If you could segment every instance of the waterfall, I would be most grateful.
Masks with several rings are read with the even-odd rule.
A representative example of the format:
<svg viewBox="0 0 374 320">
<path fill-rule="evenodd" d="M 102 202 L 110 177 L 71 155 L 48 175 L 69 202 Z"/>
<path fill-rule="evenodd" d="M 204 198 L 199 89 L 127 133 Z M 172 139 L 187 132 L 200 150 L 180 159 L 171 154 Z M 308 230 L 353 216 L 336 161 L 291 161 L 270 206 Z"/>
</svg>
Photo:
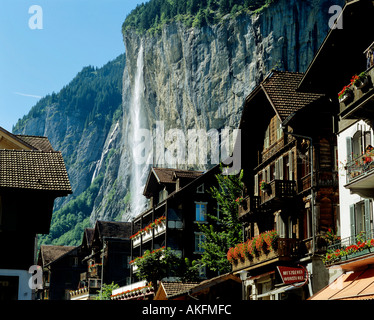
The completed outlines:
<svg viewBox="0 0 374 320">
<path fill-rule="evenodd" d="M 144 85 L 144 76 L 143 69 L 144 65 L 143 50 L 143 45 L 141 44 L 138 54 L 137 61 L 137 68 L 135 76 L 132 96 L 130 114 L 131 129 L 129 135 L 130 140 L 129 145 L 131 146 L 132 158 L 132 167 L 130 187 L 131 193 L 131 216 L 134 217 L 141 213 L 147 207 L 147 200 L 143 195 L 144 187 L 149 169 L 149 162 L 141 163 L 136 159 L 140 156 L 137 153 L 137 147 L 140 142 L 136 142 L 140 135 L 140 130 L 147 128 L 147 121 L 142 107 L 143 103 Z M 151 157 L 151 154 L 142 156 L 146 158 Z"/>
</svg>

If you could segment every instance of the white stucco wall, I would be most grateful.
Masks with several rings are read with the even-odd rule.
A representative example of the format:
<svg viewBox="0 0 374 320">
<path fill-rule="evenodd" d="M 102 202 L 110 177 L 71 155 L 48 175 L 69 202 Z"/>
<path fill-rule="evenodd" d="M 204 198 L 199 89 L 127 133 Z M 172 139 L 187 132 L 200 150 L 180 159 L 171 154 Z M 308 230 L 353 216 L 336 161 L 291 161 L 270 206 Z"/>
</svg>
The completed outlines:
<svg viewBox="0 0 374 320">
<path fill-rule="evenodd" d="M 356 194 L 351 194 L 349 189 L 345 189 L 346 181 L 346 171 L 344 168 L 347 163 L 347 152 L 346 137 L 352 137 L 356 133 L 358 126 L 362 126 L 365 131 L 372 131 L 368 125 L 363 121 L 358 121 L 337 135 L 338 153 L 338 163 L 339 185 L 340 224 L 340 228 L 338 225 L 338 231 L 342 239 L 346 238 L 351 236 L 350 225 L 350 205 L 358 202 L 364 199 Z"/>
</svg>

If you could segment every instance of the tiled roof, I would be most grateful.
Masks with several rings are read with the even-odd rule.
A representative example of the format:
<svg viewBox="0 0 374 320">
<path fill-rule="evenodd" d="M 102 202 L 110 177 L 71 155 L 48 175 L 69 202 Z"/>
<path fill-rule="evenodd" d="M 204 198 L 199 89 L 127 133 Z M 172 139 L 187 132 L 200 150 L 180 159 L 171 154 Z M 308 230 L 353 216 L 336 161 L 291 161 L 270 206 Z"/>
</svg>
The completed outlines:
<svg viewBox="0 0 374 320">
<path fill-rule="evenodd" d="M 28 144 L 34 147 L 38 150 L 48 152 L 54 151 L 54 150 L 52 146 L 47 137 L 38 136 L 22 135 L 14 135 Z"/>
<path fill-rule="evenodd" d="M 279 71 L 273 71 L 262 83 L 262 87 L 273 105 L 276 109 L 283 122 L 290 114 L 299 110 L 309 104 L 316 101 L 324 95 L 319 94 L 300 92 L 296 90 L 303 77 L 304 73 L 299 73 Z"/>
<path fill-rule="evenodd" d="M 171 168 L 155 168 L 154 166 L 153 170 L 161 183 L 175 183 L 175 178 L 181 177 L 196 178 L 204 173 L 201 171 L 184 170 Z"/>
<path fill-rule="evenodd" d="M 46 245 L 42 245 L 40 248 L 40 252 L 42 257 L 42 261 L 44 266 L 54 261 L 63 255 L 76 248 L 77 247 L 71 246 L 60 246 Z"/>
<path fill-rule="evenodd" d="M 186 283 L 178 282 L 161 282 L 162 285 L 166 295 L 166 297 L 169 297 L 180 293 L 184 293 L 187 292 L 191 289 L 199 284 L 198 282 L 190 282 Z"/>
<path fill-rule="evenodd" d="M 60 152 L 47 152 L 37 151 L 15 150 L 10 150 L 0 149 L 0 188 L 7 188 L 28 189 L 63 192 L 67 194 L 72 192 L 69 180 L 63 158 Z"/>
<path fill-rule="evenodd" d="M 122 222 L 104 221 L 98 220 L 96 223 L 96 228 L 97 228 L 99 232 L 101 237 L 107 237 L 124 238 L 128 238 L 129 239 L 132 234 L 131 233 L 131 222 Z"/>
</svg>

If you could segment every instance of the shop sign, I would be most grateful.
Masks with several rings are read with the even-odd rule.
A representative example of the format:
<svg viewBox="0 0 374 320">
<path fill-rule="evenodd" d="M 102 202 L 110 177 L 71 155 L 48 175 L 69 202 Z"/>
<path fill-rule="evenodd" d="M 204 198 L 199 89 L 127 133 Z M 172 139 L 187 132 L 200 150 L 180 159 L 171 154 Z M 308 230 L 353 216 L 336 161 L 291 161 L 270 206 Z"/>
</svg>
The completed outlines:
<svg viewBox="0 0 374 320">
<path fill-rule="evenodd" d="M 284 284 L 290 284 L 305 281 L 306 279 L 306 272 L 305 268 L 286 267 L 282 266 L 277 266 L 279 272 Z"/>
</svg>

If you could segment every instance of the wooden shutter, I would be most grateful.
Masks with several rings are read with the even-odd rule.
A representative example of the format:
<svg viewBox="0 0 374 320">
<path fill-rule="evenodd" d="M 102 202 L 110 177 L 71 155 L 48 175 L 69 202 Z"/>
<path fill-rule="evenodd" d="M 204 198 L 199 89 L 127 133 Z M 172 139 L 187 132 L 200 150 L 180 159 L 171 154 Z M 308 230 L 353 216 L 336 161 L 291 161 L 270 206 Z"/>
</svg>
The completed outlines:
<svg viewBox="0 0 374 320">
<path fill-rule="evenodd" d="M 279 160 L 279 167 L 278 165 L 279 171 L 279 179 L 282 180 L 284 179 L 284 167 L 283 169 L 284 164 L 283 157 L 280 157 Z"/>
<path fill-rule="evenodd" d="M 278 158 L 275 162 L 275 171 L 274 178 L 275 180 L 279 180 L 279 160 Z"/>
<path fill-rule="evenodd" d="M 350 205 L 350 220 L 351 236 L 352 238 L 356 236 L 355 219 L 355 205 L 353 204 L 354 205 Z"/>
<path fill-rule="evenodd" d="M 349 162 L 353 160 L 352 157 L 352 151 L 353 153 L 352 146 L 352 138 L 350 137 L 346 137 L 346 141 L 347 155 L 347 162 Z"/>
<path fill-rule="evenodd" d="M 370 236 L 371 238 L 371 203 L 370 199 L 365 199 L 364 203 L 365 209 L 364 217 L 365 223 L 365 229 L 367 240 Z"/>
<path fill-rule="evenodd" d="M 293 156 L 293 152 L 291 151 L 289 151 L 289 180 L 293 180 L 293 159 L 294 161 Z"/>
<path fill-rule="evenodd" d="M 258 175 L 257 173 L 254 177 L 254 196 L 258 196 L 259 194 L 259 184 L 258 179 Z"/>
<path fill-rule="evenodd" d="M 271 179 L 270 174 L 270 167 L 269 165 L 266 169 L 266 182 L 269 183 L 270 183 Z"/>
</svg>

